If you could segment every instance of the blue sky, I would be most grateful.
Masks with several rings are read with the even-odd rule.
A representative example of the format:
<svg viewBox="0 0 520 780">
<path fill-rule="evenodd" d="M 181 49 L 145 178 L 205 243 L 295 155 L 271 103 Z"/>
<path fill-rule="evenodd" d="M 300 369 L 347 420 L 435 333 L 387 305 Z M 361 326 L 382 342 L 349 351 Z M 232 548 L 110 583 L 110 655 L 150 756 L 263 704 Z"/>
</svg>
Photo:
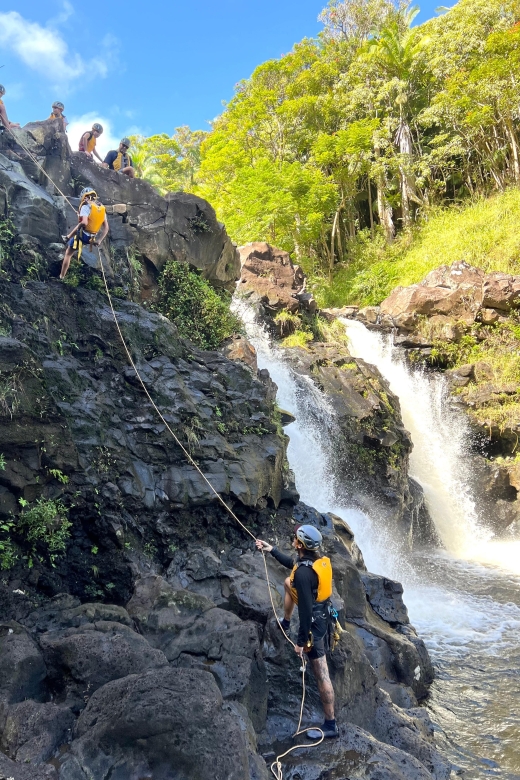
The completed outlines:
<svg viewBox="0 0 520 780">
<path fill-rule="evenodd" d="M 107 0 L 99 2 L 70 2 L 66 0 L 7 0 L 0 11 L 0 78 L 7 90 L 5 101 L 10 120 L 22 123 L 48 117 L 53 100 L 65 102 L 71 140 L 95 121 L 102 121 L 106 132 L 97 144 L 101 152 L 108 151 L 121 136 L 136 132 L 148 135 L 161 132 L 173 133 L 176 126 L 187 124 L 194 129 L 209 129 L 208 122 L 222 111 L 222 102 L 231 99 L 235 83 L 250 75 L 257 65 L 291 50 L 293 44 L 306 36 L 315 36 L 321 28 L 317 18 L 327 0 L 172 0 L 140 0 Z M 421 4 L 420 22 L 433 16 L 436 3 L 429 0 Z"/>
</svg>

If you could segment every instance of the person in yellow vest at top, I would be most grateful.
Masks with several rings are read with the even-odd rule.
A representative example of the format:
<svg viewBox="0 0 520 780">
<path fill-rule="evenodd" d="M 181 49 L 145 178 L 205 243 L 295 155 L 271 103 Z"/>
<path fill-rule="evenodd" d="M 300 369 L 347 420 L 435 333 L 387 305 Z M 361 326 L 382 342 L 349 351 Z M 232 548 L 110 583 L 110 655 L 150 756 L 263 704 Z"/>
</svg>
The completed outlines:
<svg viewBox="0 0 520 780">
<path fill-rule="evenodd" d="M 97 123 L 94 123 L 91 130 L 84 133 L 81 137 L 79 144 L 79 151 L 88 155 L 92 160 L 94 155 L 101 163 L 105 167 L 107 167 L 99 155 L 96 150 L 96 141 L 103 132 L 103 128 L 101 124 Z"/>
<path fill-rule="evenodd" d="M 52 105 L 52 110 L 51 115 L 47 118 L 50 120 L 61 119 L 62 121 L 63 128 L 65 131 L 68 124 L 68 121 L 63 113 L 64 109 L 64 104 L 59 101 L 55 101 Z"/>
<path fill-rule="evenodd" d="M 63 280 L 67 273 L 73 253 L 78 250 L 78 259 L 81 255 L 81 251 L 84 244 L 98 246 L 102 243 L 108 233 L 109 228 L 105 208 L 97 199 L 97 195 L 93 187 L 85 187 L 80 194 L 79 219 L 78 225 L 64 238 L 68 241 L 59 278 Z M 96 239 L 97 234 L 102 227 L 103 231 L 98 242 Z"/>
<path fill-rule="evenodd" d="M 136 177 L 131 156 L 127 153 L 130 146 L 130 140 L 127 138 L 123 138 L 120 143 L 117 151 L 113 150 L 108 152 L 105 158 L 104 162 L 110 169 L 115 170 L 132 178 Z"/>
<path fill-rule="evenodd" d="M 3 100 L 1 99 L 5 94 L 5 90 L 4 86 L 0 85 L 0 118 L 2 125 L 8 128 L 18 128 L 20 127 L 19 123 L 14 123 L 10 122 L 8 118 Z"/>
<path fill-rule="evenodd" d="M 256 539 L 256 548 L 272 554 L 283 566 L 291 570 L 291 574 L 285 581 L 284 614 L 281 625 L 285 632 L 289 631 L 291 618 L 296 604 L 298 605 L 299 627 L 295 651 L 300 657 L 305 652 L 310 661 L 317 683 L 319 693 L 325 716 L 325 722 L 317 728 L 309 730 L 306 735 L 311 739 L 321 739 L 322 731 L 325 738 L 332 738 L 340 736 L 334 715 L 334 692 L 330 678 L 326 656 L 329 646 L 329 636 L 333 609 L 330 600 L 332 593 L 332 568 L 329 558 L 320 555 L 319 551 L 322 541 L 322 534 L 314 526 L 305 524 L 296 527 L 292 542 L 293 547 L 297 553 L 296 561 L 261 539 Z"/>
</svg>

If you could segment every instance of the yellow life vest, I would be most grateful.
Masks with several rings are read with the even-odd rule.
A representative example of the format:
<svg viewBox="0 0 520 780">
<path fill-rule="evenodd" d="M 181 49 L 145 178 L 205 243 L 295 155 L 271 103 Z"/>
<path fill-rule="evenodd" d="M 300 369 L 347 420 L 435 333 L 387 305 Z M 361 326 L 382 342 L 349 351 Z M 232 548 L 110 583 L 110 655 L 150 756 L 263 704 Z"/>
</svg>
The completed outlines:
<svg viewBox="0 0 520 780">
<path fill-rule="evenodd" d="M 92 234 L 97 234 L 104 222 L 106 213 L 106 209 L 103 205 L 94 201 L 90 203 L 91 208 L 87 223 L 84 227 L 84 230 Z"/>
<path fill-rule="evenodd" d="M 79 151 L 91 153 L 95 149 L 96 143 L 96 139 L 92 131 L 90 131 L 90 134 L 87 140 L 86 147 L 83 138 L 86 133 L 82 134 L 79 144 Z"/>
<path fill-rule="evenodd" d="M 129 155 L 118 152 L 117 156 L 112 164 L 114 170 L 118 171 L 122 168 L 130 166 L 130 160 Z"/>
<path fill-rule="evenodd" d="M 332 594 L 332 566 L 329 558 L 324 556 L 312 562 L 312 568 L 316 573 L 318 577 L 318 586 L 316 602 L 318 603 L 326 601 Z M 300 565 L 309 565 L 311 561 L 305 564 L 299 560 L 294 566 L 290 575 L 291 591 L 293 600 L 297 605 L 298 601 L 297 592 L 293 584 L 295 573 Z"/>
</svg>

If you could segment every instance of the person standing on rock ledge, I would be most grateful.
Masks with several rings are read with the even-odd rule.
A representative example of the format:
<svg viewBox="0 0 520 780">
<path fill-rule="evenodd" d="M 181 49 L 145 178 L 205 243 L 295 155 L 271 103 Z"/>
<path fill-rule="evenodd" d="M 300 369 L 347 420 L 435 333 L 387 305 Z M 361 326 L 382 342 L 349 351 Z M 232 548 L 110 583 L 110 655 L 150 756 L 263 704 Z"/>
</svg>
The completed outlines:
<svg viewBox="0 0 520 780">
<path fill-rule="evenodd" d="M 4 127 L 8 128 L 18 128 L 21 126 L 17 123 L 13 123 L 9 121 L 3 101 L 1 98 L 5 95 L 5 90 L 4 86 L 0 85 L 0 120 Z"/>
<path fill-rule="evenodd" d="M 60 119 L 62 122 L 63 130 L 65 131 L 68 124 L 68 121 L 63 113 L 64 109 L 64 105 L 61 101 L 56 101 L 52 104 L 52 108 L 51 115 L 47 118 L 50 120 Z"/>
<path fill-rule="evenodd" d="M 334 692 L 330 678 L 326 656 L 329 645 L 329 634 L 332 587 L 332 568 L 329 558 L 320 555 L 318 551 L 322 543 L 322 534 L 313 525 L 301 525 L 296 528 L 291 544 L 299 556 L 296 561 L 268 543 L 259 539 L 255 540 L 257 549 L 271 553 L 276 560 L 288 569 L 292 569 L 291 574 L 285 581 L 284 616 L 280 622 L 284 631 L 288 632 L 295 605 L 298 604 L 299 620 L 299 630 L 294 651 L 302 658 L 305 651 L 310 661 L 316 679 L 325 717 L 324 723 L 318 728 L 307 731 L 307 736 L 311 739 L 321 739 L 322 731 L 325 738 L 332 738 L 340 736 L 334 714 Z"/>
<path fill-rule="evenodd" d="M 108 167 L 102 160 L 96 150 L 96 142 L 98 137 L 103 133 L 103 129 L 102 125 L 98 123 L 94 123 L 92 127 L 91 131 L 86 131 L 81 137 L 79 144 L 79 151 L 88 155 L 92 160 L 94 156 L 99 160 L 103 167 Z"/>
<path fill-rule="evenodd" d="M 131 156 L 128 152 L 130 145 L 130 140 L 127 138 L 123 138 L 120 143 L 117 151 L 115 150 L 109 151 L 105 158 L 104 162 L 110 169 L 115 170 L 132 178 L 136 177 Z"/>
<path fill-rule="evenodd" d="M 109 229 L 105 207 L 97 201 L 97 194 L 92 187 L 85 187 L 82 191 L 80 197 L 79 222 L 64 239 L 68 242 L 59 278 L 63 280 L 67 274 L 73 253 L 77 250 L 79 260 L 83 244 L 99 246 L 105 238 Z M 103 226 L 103 231 L 100 240 L 96 242 L 96 235 Z"/>
</svg>

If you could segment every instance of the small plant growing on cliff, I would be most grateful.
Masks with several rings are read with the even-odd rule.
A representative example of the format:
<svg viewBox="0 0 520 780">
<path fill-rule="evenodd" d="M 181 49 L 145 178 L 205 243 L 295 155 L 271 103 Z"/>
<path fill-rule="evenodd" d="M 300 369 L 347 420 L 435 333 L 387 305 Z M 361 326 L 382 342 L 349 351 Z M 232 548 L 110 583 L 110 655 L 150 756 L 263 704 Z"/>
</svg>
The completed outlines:
<svg viewBox="0 0 520 780">
<path fill-rule="evenodd" d="M 229 310 L 229 304 L 199 273 L 192 271 L 186 263 L 170 260 L 165 266 L 159 278 L 159 292 L 157 301 L 153 308 L 166 316 L 176 325 L 181 335 L 189 339 L 202 349 L 214 349 L 240 328 L 240 320 Z"/>
<path fill-rule="evenodd" d="M 39 545 L 44 548 L 52 563 L 59 554 L 65 551 L 67 542 L 70 537 L 70 529 L 72 524 L 68 518 L 68 510 L 60 500 L 55 500 L 40 498 L 31 504 L 23 499 L 18 499 L 23 509 L 18 519 L 16 531 L 30 544 L 32 553 L 36 556 Z"/>
<path fill-rule="evenodd" d="M 0 218 L 0 274 L 5 275 L 4 264 L 7 261 L 12 259 L 18 248 L 17 231 L 9 213 L 2 218 Z"/>
<path fill-rule="evenodd" d="M 6 464 L 5 457 L 3 453 L 0 453 L 0 470 L 5 470 Z"/>
</svg>

